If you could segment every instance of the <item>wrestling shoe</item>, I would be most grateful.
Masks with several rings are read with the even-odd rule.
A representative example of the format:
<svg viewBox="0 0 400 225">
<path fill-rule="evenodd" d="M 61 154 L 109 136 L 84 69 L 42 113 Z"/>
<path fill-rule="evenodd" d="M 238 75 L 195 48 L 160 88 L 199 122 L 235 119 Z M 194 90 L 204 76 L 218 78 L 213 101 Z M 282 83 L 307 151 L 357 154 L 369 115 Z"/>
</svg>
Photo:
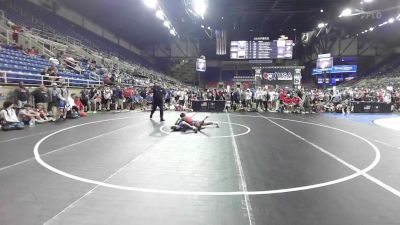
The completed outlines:
<svg viewBox="0 0 400 225">
<path fill-rule="evenodd" d="M 218 122 L 214 123 L 216 124 L 216 128 L 220 128 L 219 123 Z"/>
<path fill-rule="evenodd" d="M 193 129 L 196 134 L 198 132 L 198 128 L 196 127 L 193 128 Z"/>
</svg>

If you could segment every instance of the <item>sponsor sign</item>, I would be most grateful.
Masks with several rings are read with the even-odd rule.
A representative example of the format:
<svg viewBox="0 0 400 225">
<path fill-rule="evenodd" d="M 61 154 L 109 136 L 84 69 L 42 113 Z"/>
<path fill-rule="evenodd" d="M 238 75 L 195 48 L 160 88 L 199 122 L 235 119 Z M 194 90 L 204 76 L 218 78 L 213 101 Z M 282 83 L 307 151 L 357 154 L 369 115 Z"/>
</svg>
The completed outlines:
<svg viewBox="0 0 400 225">
<path fill-rule="evenodd" d="M 262 77 L 261 82 L 262 86 L 267 85 L 293 85 L 295 82 L 295 77 L 296 79 L 296 83 L 298 83 L 301 78 L 301 69 L 296 70 L 295 68 L 264 68 L 266 69 L 261 69 L 261 75 Z"/>
<path fill-rule="evenodd" d="M 356 73 L 357 71 L 357 65 L 336 65 L 338 66 L 334 66 L 331 68 L 326 70 L 320 69 L 313 69 L 313 75 L 319 75 L 323 73 L 323 71 L 326 71 L 326 73 Z"/>
</svg>

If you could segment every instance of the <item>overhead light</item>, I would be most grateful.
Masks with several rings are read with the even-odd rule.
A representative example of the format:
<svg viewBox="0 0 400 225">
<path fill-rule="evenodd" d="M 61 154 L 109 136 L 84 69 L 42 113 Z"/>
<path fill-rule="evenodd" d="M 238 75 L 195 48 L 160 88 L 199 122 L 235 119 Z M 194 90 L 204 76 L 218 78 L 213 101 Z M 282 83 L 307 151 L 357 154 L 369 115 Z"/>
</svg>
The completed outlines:
<svg viewBox="0 0 400 225">
<path fill-rule="evenodd" d="M 352 15 L 352 9 L 348 8 L 346 8 L 346 10 L 345 8 L 339 16 L 340 17 L 347 17 Z"/>
<path fill-rule="evenodd" d="M 200 25 L 202 26 L 200 27 L 204 29 L 206 27 L 204 25 Z"/>
<path fill-rule="evenodd" d="M 375 28 L 374 27 L 370 27 L 369 30 L 369 31 L 373 31 Z"/>
<path fill-rule="evenodd" d="M 326 27 L 327 24 L 323 23 L 319 23 L 317 27 L 319 28 L 323 28 Z"/>
<path fill-rule="evenodd" d="M 156 17 L 160 19 L 160 20 L 164 20 L 164 14 L 162 10 L 160 9 L 156 11 Z"/>
<path fill-rule="evenodd" d="M 400 20 L 400 14 L 395 18 L 398 20 Z"/>
<path fill-rule="evenodd" d="M 366 33 L 369 31 L 367 30 L 363 31 Z"/>
<path fill-rule="evenodd" d="M 390 18 L 388 21 L 390 23 L 392 23 L 396 20 L 394 18 Z"/>
<path fill-rule="evenodd" d="M 150 8 L 152 9 L 156 9 L 158 4 L 158 1 L 156 0 L 143 0 L 145 5 Z"/>
<path fill-rule="evenodd" d="M 365 0 L 362 2 L 369 3 L 373 2 L 373 0 Z"/>
<path fill-rule="evenodd" d="M 192 1 L 193 7 L 193 9 L 196 14 L 201 17 L 204 18 L 204 16 L 206 12 L 208 7 L 207 2 L 206 0 L 194 0 Z"/>
<path fill-rule="evenodd" d="M 322 9 L 319 11 L 322 13 L 325 11 Z"/>
<path fill-rule="evenodd" d="M 163 24 L 165 27 L 169 28 L 171 24 L 167 19 Z"/>
<path fill-rule="evenodd" d="M 171 28 L 170 33 L 171 35 L 176 36 L 176 31 L 172 29 Z"/>
<path fill-rule="evenodd" d="M 211 30 L 211 27 L 206 28 L 209 30 Z"/>
</svg>

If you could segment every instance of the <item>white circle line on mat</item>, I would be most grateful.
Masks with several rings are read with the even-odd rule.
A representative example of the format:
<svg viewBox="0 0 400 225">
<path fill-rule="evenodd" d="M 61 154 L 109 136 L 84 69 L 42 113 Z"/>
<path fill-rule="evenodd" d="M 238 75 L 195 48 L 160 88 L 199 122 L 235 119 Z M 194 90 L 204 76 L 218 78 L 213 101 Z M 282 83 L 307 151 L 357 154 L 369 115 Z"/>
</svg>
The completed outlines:
<svg viewBox="0 0 400 225">
<path fill-rule="evenodd" d="M 44 141 L 54 135 L 74 128 L 92 124 L 116 120 L 123 119 L 127 118 L 117 118 L 86 123 L 65 128 L 47 135 L 37 142 L 34 147 L 34 153 L 36 161 L 44 167 L 53 172 L 68 178 L 83 182 L 120 190 L 137 192 L 158 194 L 179 195 L 216 196 L 228 196 L 251 195 L 264 195 L 286 193 L 314 189 L 328 186 L 348 181 L 364 174 L 373 169 L 379 163 L 381 154 L 378 148 L 372 143 L 366 139 L 356 134 L 337 128 L 325 125 L 302 121 L 270 117 L 264 117 L 267 118 L 295 122 L 317 126 L 334 130 L 348 134 L 362 140 L 371 146 L 375 153 L 375 158 L 369 166 L 353 174 L 333 180 L 321 183 L 303 186 L 281 189 L 257 191 L 220 191 L 216 192 L 208 191 L 185 191 L 171 190 L 148 188 L 132 187 L 112 184 L 80 177 L 60 170 L 43 161 L 39 153 L 39 147 Z"/>
</svg>

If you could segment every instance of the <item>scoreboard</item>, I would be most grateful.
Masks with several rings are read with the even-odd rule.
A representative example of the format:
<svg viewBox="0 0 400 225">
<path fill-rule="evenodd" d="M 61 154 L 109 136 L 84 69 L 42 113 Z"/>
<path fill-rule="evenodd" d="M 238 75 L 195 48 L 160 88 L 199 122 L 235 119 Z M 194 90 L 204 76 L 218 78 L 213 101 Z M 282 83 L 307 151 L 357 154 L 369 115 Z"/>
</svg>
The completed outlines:
<svg viewBox="0 0 400 225">
<path fill-rule="evenodd" d="M 261 41 L 231 41 L 231 49 L 230 53 L 231 59 L 293 59 L 293 40 L 283 40 L 265 41 Z"/>
</svg>

